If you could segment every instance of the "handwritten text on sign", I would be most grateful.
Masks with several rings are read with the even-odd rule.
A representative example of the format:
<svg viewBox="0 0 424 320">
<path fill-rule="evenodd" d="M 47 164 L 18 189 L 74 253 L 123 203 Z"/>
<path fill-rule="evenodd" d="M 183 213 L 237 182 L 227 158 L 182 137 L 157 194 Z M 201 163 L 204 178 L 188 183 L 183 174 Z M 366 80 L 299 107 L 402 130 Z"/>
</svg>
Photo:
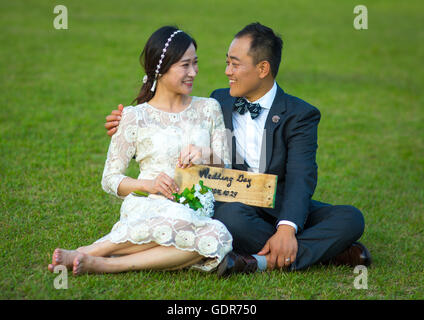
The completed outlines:
<svg viewBox="0 0 424 320">
<path fill-rule="evenodd" d="M 182 191 L 185 187 L 190 188 L 201 180 L 203 180 L 204 185 L 211 188 L 216 201 L 229 202 L 239 202 L 254 206 L 273 208 L 275 199 L 277 176 L 275 175 L 254 173 L 245 171 L 206 166 L 197 165 L 190 168 L 181 169 L 177 167 L 175 173 L 174 179 Z"/>
</svg>

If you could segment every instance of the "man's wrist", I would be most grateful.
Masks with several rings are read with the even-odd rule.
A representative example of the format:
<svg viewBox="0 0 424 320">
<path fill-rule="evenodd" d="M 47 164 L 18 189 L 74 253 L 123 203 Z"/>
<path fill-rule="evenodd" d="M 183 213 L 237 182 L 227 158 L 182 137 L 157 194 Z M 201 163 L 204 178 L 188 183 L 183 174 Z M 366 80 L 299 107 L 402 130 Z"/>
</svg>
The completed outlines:
<svg viewBox="0 0 424 320">
<path fill-rule="evenodd" d="M 286 224 L 279 224 L 277 228 L 277 232 L 282 233 L 288 233 L 294 236 L 296 234 L 296 230 L 293 226 Z"/>
<path fill-rule="evenodd" d="M 295 234 L 297 233 L 298 229 L 297 225 L 294 223 L 290 221 L 286 220 L 280 220 L 277 225 L 277 229 L 280 225 L 288 225 L 294 228 L 295 232 Z"/>
</svg>

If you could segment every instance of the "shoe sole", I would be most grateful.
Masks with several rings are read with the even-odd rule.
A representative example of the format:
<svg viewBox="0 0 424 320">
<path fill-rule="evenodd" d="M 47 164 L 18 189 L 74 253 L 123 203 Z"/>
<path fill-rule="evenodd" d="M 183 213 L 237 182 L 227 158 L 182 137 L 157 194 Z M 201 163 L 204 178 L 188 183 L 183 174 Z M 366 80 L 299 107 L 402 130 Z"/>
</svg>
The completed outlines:
<svg viewBox="0 0 424 320">
<path fill-rule="evenodd" d="M 219 278 L 227 277 L 228 275 L 229 274 L 225 274 L 227 268 L 227 264 L 228 256 L 225 256 L 224 258 L 218 266 L 217 270 L 217 274 Z"/>
<path fill-rule="evenodd" d="M 367 267 L 371 265 L 372 263 L 372 258 L 370 253 L 368 249 L 360 242 L 356 242 L 361 248 L 364 253 L 365 257 L 368 257 L 363 259 L 365 260 L 363 264 L 364 265 Z"/>
</svg>

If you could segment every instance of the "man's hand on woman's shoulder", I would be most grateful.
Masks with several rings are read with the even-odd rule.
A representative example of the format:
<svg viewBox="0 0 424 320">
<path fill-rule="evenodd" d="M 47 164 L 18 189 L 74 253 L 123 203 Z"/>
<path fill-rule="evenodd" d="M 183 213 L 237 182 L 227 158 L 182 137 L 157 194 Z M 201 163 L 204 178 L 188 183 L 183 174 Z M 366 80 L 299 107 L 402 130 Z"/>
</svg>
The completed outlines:
<svg viewBox="0 0 424 320">
<path fill-rule="evenodd" d="M 118 110 L 113 110 L 110 115 L 107 116 L 106 119 L 105 127 L 109 136 L 113 136 L 113 134 L 115 134 L 117 130 L 117 128 L 121 119 L 122 113 L 123 108 L 124 108 L 122 104 L 118 104 Z"/>
</svg>

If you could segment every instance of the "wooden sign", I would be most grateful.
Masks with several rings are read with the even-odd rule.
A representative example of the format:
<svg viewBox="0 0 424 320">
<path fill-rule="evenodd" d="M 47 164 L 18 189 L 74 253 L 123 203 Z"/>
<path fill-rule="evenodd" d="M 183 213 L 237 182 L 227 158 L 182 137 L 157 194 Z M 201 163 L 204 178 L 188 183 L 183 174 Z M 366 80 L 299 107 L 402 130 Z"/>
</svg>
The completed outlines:
<svg viewBox="0 0 424 320">
<path fill-rule="evenodd" d="M 191 167 L 183 169 L 177 167 L 175 173 L 174 179 L 181 191 L 186 187 L 190 189 L 194 184 L 198 184 L 201 179 L 204 185 L 211 188 L 216 201 L 229 202 L 240 202 L 249 205 L 261 207 L 274 208 L 277 182 L 277 175 L 255 173 L 238 170 L 199 165 L 195 165 Z"/>
</svg>

